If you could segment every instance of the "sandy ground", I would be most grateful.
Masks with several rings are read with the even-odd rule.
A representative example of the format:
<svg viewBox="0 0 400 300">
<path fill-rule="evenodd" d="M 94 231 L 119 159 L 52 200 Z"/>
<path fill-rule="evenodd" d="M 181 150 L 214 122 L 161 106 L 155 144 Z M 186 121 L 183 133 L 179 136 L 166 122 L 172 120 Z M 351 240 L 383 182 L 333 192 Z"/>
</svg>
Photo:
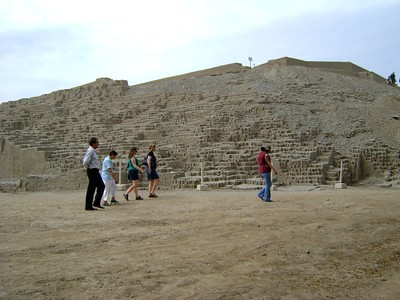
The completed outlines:
<svg viewBox="0 0 400 300">
<path fill-rule="evenodd" d="M 0 299 L 263 299 L 400 299 L 400 191 L 395 189 L 350 188 L 342 190 L 321 188 L 280 189 L 273 194 L 274 203 L 262 203 L 256 196 L 256 191 L 219 190 L 215 191 L 161 190 L 157 198 L 126 202 L 119 191 L 118 197 L 121 203 L 100 211 L 84 211 L 84 191 L 6 194 L 0 194 L 1 211 L 0 284 Z"/>
</svg>

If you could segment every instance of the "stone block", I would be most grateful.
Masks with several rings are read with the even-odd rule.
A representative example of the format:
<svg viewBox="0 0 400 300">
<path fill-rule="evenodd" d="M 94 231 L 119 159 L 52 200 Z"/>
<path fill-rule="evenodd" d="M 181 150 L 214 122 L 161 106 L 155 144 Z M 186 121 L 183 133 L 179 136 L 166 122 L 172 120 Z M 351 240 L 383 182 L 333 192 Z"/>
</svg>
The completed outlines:
<svg viewBox="0 0 400 300">
<path fill-rule="evenodd" d="M 345 183 L 335 183 L 335 189 L 345 189 L 347 186 Z"/>
<path fill-rule="evenodd" d="M 206 185 L 197 185 L 197 190 L 200 191 L 208 191 L 208 186 Z"/>
</svg>

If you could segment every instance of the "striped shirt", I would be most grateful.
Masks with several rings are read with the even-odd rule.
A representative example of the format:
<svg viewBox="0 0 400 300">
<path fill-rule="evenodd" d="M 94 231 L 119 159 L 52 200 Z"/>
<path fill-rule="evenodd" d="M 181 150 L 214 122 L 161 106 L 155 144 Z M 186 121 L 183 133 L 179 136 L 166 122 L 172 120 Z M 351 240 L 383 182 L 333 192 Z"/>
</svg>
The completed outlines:
<svg viewBox="0 0 400 300">
<path fill-rule="evenodd" d="M 83 159 L 83 166 L 89 169 L 99 169 L 99 161 L 96 150 L 91 146 L 87 149 L 87 150 Z"/>
</svg>

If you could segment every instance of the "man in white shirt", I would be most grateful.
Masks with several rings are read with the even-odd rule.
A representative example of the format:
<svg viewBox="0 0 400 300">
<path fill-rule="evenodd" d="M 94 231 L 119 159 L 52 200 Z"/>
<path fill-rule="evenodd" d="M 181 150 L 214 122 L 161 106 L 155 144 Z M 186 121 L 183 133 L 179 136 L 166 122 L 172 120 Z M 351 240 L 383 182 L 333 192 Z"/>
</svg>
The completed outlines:
<svg viewBox="0 0 400 300">
<path fill-rule="evenodd" d="M 99 146 L 99 142 L 97 138 L 92 137 L 89 142 L 90 147 L 86 151 L 83 161 L 83 166 L 85 167 L 89 181 L 87 189 L 85 206 L 85 210 L 97 210 L 95 207 L 103 209 L 105 208 L 101 205 L 101 200 L 105 187 L 99 171 L 99 159 L 96 150 Z M 95 199 L 93 203 L 93 198 L 96 191 Z"/>
<path fill-rule="evenodd" d="M 112 150 L 109 154 L 104 160 L 102 166 L 102 178 L 105 185 L 105 188 L 103 196 L 103 205 L 105 206 L 109 206 L 112 204 L 117 204 L 118 202 L 115 198 L 117 189 L 117 185 L 118 181 L 116 174 L 113 169 L 113 164 L 112 160 L 113 160 L 117 157 L 118 153 L 114 150 Z M 108 202 L 108 201 L 110 197 L 110 202 Z"/>
</svg>

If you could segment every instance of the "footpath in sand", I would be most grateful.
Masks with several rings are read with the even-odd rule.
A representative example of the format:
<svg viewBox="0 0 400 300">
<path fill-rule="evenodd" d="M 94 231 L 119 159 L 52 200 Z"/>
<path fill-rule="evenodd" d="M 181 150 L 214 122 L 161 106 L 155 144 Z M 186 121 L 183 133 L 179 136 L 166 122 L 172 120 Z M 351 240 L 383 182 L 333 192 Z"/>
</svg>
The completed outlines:
<svg viewBox="0 0 400 300">
<path fill-rule="evenodd" d="M 85 191 L 0 194 L 0 271 L 0 299 L 264 299 L 398 299 L 400 292 L 400 195 L 399 189 L 348 188 L 343 190 L 312 188 L 281 189 L 273 193 L 273 203 L 263 203 L 256 197 L 256 191 L 219 190 L 200 192 L 193 190 L 161 190 L 157 198 L 126 202 L 119 193 L 120 204 L 98 211 L 84 211 Z"/>
</svg>

